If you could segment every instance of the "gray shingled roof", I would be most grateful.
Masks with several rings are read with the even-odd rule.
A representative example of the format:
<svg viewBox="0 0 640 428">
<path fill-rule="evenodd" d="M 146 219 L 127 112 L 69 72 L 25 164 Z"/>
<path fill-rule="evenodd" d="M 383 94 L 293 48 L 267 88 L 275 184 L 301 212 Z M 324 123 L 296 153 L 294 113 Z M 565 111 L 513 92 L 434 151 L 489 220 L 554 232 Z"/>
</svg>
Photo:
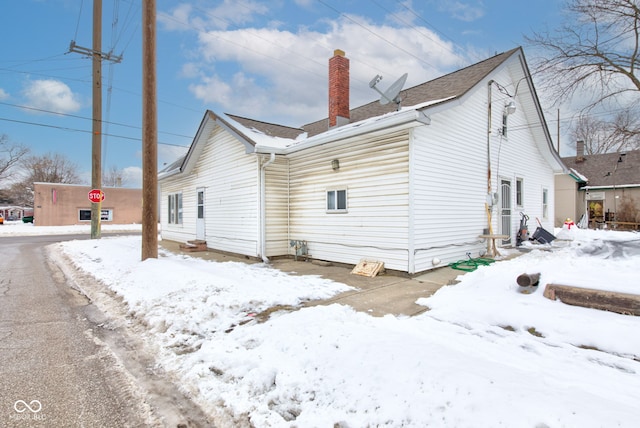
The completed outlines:
<svg viewBox="0 0 640 428">
<path fill-rule="evenodd" d="M 403 106 L 412 106 L 431 101 L 440 100 L 452 97 L 459 97 L 463 95 L 482 80 L 492 71 L 513 54 L 522 48 L 515 48 L 511 50 L 451 73 L 402 91 L 401 96 Z M 378 100 L 350 110 L 350 123 L 358 122 L 369 118 L 383 115 L 396 109 L 395 104 L 382 105 Z M 328 117 L 301 127 L 312 136 L 328 130 Z"/>
<path fill-rule="evenodd" d="M 522 49 L 518 47 L 462 69 L 402 91 L 401 96 L 403 106 L 411 106 L 421 104 L 426 102 L 462 96 L 512 55 Z M 300 128 L 295 128 L 258 121 L 226 113 L 231 118 L 249 129 L 253 128 L 271 136 L 295 139 L 301 132 L 307 132 L 309 137 L 325 132 L 329 129 L 327 118 L 304 125 Z M 395 104 L 381 105 L 378 100 L 350 110 L 350 122 L 353 123 L 390 113 L 396 109 Z"/>
<path fill-rule="evenodd" d="M 567 167 L 575 170 L 588 179 L 588 186 L 608 186 L 608 187 L 628 185 L 640 185 L 640 150 L 627 151 L 622 158 L 622 162 L 617 162 L 621 157 L 619 152 L 594 155 L 586 155 L 581 159 L 576 156 L 562 158 L 562 160 Z"/>
<path fill-rule="evenodd" d="M 292 139 L 296 139 L 301 133 L 306 132 L 300 128 L 296 128 L 275 124 L 260 121 L 226 113 L 225 114 L 229 117 L 249 129 L 255 129 L 269 136 Z"/>
</svg>

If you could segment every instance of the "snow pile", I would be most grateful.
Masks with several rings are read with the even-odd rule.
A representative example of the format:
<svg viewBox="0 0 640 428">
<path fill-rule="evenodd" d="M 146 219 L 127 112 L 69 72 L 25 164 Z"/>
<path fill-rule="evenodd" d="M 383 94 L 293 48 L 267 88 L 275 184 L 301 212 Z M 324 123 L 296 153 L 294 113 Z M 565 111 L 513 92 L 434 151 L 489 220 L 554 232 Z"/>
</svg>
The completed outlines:
<svg viewBox="0 0 640 428">
<path fill-rule="evenodd" d="M 542 297 L 543 285 L 551 283 L 610 289 L 639 294 L 640 255 L 638 234 L 573 230 L 561 232 L 553 244 L 510 260 L 498 262 L 461 276 L 461 284 L 444 287 L 432 297 L 419 300 L 431 310 L 414 318 L 388 316 L 376 318 L 341 305 L 322 306 L 276 311 L 263 323 L 254 315 L 274 306 L 295 306 L 307 299 L 324 299 L 348 288 L 344 285 L 314 276 L 290 276 L 262 265 L 207 262 L 189 257 L 164 254 L 157 260 L 140 261 L 140 237 L 121 237 L 58 244 L 79 268 L 92 274 L 125 300 L 131 315 L 146 327 L 146 339 L 160 349 L 158 359 L 163 368 L 177 375 L 185 389 L 211 414 L 225 410 L 228 426 L 252 424 L 257 427 L 361 427 L 365 426 L 414 427 L 590 427 L 637 426 L 640 415 L 640 318 L 565 305 Z M 540 286 L 531 294 L 518 293 L 517 275 L 540 272 Z"/>
<path fill-rule="evenodd" d="M 36 226 L 32 223 L 24 223 L 21 221 L 6 221 L 0 227 L 0 236 L 25 236 L 56 235 L 83 234 L 91 235 L 91 224 L 60 226 Z M 140 232 L 143 227 L 139 224 L 109 224 L 101 223 L 101 231 L 107 233 L 123 233 Z"/>
</svg>

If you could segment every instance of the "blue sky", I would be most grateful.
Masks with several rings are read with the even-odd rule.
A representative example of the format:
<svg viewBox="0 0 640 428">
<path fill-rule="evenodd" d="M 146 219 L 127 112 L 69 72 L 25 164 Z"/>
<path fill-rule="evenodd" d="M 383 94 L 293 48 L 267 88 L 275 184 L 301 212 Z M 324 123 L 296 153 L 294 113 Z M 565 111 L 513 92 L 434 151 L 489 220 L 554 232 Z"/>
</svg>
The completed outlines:
<svg viewBox="0 0 640 428">
<path fill-rule="evenodd" d="M 521 45 L 531 66 L 535 55 L 525 44 L 524 35 L 555 28 L 561 19 L 561 0 L 539 0 L 532 2 L 500 0 L 470 0 L 448 1 L 424 0 L 275 0 L 176 1 L 158 0 L 157 50 L 159 167 L 185 153 L 207 109 L 296 127 L 327 116 L 327 63 L 336 48 L 345 51 L 351 66 L 351 108 L 379 98 L 367 83 L 377 74 L 384 76 L 380 85 L 383 89 L 407 71 L 407 88 Z M 6 134 L 11 141 L 29 146 L 35 154 L 61 153 L 75 163 L 88 185 L 91 173 L 92 60 L 69 50 L 71 40 L 85 49 L 92 46 L 92 0 L 22 0 L 3 2 L 0 15 L 0 36 L 3 40 L 0 58 L 0 134 Z M 103 0 L 102 51 L 122 56 L 121 63 L 103 63 L 103 121 L 102 164 L 104 169 L 115 168 L 125 171 L 127 187 L 141 186 L 142 59 L 141 0 Z M 556 127 L 555 107 L 548 105 L 547 122 L 553 133 Z"/>
</svg>

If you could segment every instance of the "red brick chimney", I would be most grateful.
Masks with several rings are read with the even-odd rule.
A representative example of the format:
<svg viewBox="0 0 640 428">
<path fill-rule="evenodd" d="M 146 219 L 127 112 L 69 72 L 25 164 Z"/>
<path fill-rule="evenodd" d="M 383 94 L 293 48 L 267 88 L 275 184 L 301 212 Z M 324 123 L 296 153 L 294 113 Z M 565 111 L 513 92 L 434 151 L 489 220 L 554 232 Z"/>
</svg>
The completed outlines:
<svg viewBox="0 0 640 428">
<path fill-rule="evenodd" d="M 333 56 L 329 61 L 329 128 L 349 123 L 350 114 L 349 103 L 349 60 L 345 56 L 345 52 L 336 48 Z"/>
</svg>

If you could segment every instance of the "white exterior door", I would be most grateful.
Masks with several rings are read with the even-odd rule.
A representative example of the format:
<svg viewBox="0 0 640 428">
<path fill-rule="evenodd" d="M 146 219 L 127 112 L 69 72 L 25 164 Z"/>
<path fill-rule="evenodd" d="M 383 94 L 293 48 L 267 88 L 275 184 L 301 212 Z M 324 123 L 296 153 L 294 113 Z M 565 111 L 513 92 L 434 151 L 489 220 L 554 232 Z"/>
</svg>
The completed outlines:
<svg viewBox="0 0 640 428">
<path fill-rule="evenodd" d="M 196 240 L 205 240 L 205 188 L 197 188 L 197 204 L 196 233 Z"/>
</svg>

